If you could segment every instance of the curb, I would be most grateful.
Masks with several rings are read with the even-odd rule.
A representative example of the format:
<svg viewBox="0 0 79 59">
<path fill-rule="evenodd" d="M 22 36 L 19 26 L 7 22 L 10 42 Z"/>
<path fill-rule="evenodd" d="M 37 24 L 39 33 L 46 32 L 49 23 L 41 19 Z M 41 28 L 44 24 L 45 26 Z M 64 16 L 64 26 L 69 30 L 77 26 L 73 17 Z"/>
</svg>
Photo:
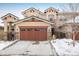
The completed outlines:
<svg viewBox="0 0 79 59">
<path fill-rule="evenodd" d="M 54 47 L 51 42 L 50 40 L 49 43 L 51 47 L 51 49 L 54 49 L 55 53 L 54 57 L 55 56 L 59 56 Z"/>
</svg>

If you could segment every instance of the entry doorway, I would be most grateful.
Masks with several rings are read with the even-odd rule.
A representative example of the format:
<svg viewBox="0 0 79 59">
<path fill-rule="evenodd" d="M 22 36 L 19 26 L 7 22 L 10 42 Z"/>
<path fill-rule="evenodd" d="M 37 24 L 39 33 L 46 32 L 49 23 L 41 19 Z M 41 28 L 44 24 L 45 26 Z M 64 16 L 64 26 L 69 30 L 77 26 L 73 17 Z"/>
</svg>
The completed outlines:
<svg viewBox="0 0 79 59">
<path fill-rule="evenodd" d="M 55 29 L 53 28 L 51 28 L 51 33 L 52 37 L 54 33 L 55 35 Z"/>
</svg>

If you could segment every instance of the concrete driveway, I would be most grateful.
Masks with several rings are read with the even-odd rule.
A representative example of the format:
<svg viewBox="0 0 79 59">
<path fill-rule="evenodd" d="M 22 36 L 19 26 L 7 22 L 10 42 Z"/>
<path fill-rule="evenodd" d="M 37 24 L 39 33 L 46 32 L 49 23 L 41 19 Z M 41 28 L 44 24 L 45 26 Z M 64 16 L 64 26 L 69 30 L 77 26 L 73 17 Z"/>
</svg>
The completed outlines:
<svg viewBox="0 0 79 59">
<path fill-rule="evenodd" d="M 32 56 L 56 56 L 56 52 L 53 46 L 52 48 L 49 42 L 50 41 L 40 41 L 40 43 L 38 44 L 34 44 L 34 41 L 19 41 L 13 45 L 9 47 L 4 50 L 2 50 L 0 51 L 0 55 L 5 55 L 3 56 L 8 55 L 19 55 Z"/>
</svg>

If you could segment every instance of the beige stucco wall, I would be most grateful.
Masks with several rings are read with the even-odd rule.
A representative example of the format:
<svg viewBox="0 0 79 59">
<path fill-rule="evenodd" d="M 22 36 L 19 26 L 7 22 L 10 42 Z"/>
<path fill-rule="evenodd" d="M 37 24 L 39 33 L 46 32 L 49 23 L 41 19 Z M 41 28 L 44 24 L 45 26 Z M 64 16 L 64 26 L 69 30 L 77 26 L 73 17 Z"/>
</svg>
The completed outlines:
<svg viewBox="0 0 79 59">
<path fill-rule="evenodd" d="M 38 13 L 40 12 L 35 10 L 34 12 L 30 12 L 30 10 L 26 11 L 25 10 L 25 14 L 22 14 L 26 17 L 34 16 L 38 16 L 38 17 L 46 19 L 45 15 L 42 13 Z"/>
<path fill-rule="evenodd" d="M 53 19 L 57 19 L 57 11 L 50 8 L 46 11 L 46 13 L 45 14 L 47 19 L 48 19 L 48 15 L 52 15 L 51 14 L 54 16 Z"/>
<path fill-rule="evenodd" d="M 31 16 L 36 16 L 37 15 L 38 17 L 38 13 L 36 12 L 32 12 L 28 11 L 27 13 L 26 11 L 26 16 L 30 17 Z"/>
<path fill-rule="evenodd" d="M 5 19 L 4 22 L 4 32 L 7 32 L 7 25 L 8 25 Z"/>
<path fill-rule="evenodd" d="M 16 28 L 15 31 L 18 32 L 19 30 L 19 26 L 51 26 L 47 23 L 41 22 L 22 22 L 18 24 L 14 27 Z"/>
<path fill-rule="evenodd" d="M 57 18 L 56 13 L 57 12 L 48 12 L 46 13 L 46 17 L 48 20 L 48 15 L 53 14 L 54 15 L 54 19 L 56 19 Z"/>
<path fill-rule="evenodd" d="M 6 22 L 14 22 L 14 20 L 15 22 L 14 17 L 10 17 L 8 16 L 6 20 Z"/>
<path fill-rule="evenodd" d="M 9 26 L 9 22 L 15 22 L 14 17 L 9 17 L 9 16 L 5 18 L 7 19 L 3 20 L 4 22 L 4 32 L 5 32 L 9 31 L 7 29 L 8 24 Z"/>
</svg>

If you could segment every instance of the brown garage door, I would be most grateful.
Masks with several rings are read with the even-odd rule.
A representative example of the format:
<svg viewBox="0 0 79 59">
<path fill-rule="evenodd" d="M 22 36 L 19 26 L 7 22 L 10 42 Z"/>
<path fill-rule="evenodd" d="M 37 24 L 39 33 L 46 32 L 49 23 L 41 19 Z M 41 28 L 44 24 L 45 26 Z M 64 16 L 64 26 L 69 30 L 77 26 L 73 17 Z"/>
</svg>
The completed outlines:
<svg viewBox="0 0 79 59">
<path fill-rule="evenodd" d="M 42 41 L 47 40 L 47 26 L 43 26 L 35 27 L 37 26 L 31 27 L 32 26 L 27 27 L 23 26 L 20 26 L 20 39 L 23 40 L 38 41 Z"/>
</svg>

